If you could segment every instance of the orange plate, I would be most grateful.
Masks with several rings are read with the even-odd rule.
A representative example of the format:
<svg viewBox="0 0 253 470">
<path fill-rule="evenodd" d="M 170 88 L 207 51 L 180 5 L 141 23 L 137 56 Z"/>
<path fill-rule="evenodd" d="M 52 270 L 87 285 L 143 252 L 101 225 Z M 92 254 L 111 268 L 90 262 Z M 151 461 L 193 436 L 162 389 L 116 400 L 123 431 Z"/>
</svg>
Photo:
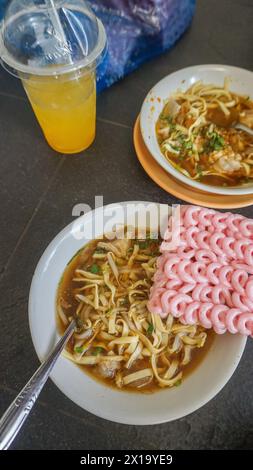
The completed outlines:
<svg viewBox="0 0 253 470">
<path fill-rule="evenodd" d="M 151 179 L 166 191 L 183 200 L 194 204 L 208 207 L 225 209 L 238 208 L 250 206 L 253 202 L 253 194 L 243 195 L 240 196 L 236 195 L 222 195 L 201 191 L 191 187 L 177 180 L 164 170 L 154 159 L 144 143 L 141 133 L 140 126 L 140 119 L 138 115 L 134 128 L 134 144 L 137 156 L 142 166 Z"/>
</svg>

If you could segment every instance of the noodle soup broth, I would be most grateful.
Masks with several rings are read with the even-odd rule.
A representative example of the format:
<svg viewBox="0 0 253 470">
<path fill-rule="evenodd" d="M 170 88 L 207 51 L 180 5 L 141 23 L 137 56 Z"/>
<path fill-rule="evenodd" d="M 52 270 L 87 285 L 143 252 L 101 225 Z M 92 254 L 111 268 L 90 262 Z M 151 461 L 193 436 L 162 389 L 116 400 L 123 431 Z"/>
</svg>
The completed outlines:
<svg viewBox="0 0 253 470">
<path fill-rule="evenodd" d="M 158 256 L 160 241 L 149 236 L 145 239 L 126 239 L 110 241 L 106 238 L 92 241 L 78 251 L 66 267 L 59 285 L 57 295 L 57 322 L 60 332 L 64 331 L 73 316 L 77 318 L 78 329 L 67 345 L 64 355 L 93 377 L 107 385 L 122 390 L 149 393 L 165 388 L 179 386 L 184 378 L 198 366 L 212 344 L 213 333 L 199 326 L 184 326 L 170 315 L 165 320 L 147 310 L 147 303 Z"/>
</svg>

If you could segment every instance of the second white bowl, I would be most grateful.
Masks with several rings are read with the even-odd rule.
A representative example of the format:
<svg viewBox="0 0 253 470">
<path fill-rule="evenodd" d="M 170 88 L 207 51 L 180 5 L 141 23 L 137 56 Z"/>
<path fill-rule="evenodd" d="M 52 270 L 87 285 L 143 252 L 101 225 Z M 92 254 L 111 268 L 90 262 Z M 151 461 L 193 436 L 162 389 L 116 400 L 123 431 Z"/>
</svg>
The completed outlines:
<svg viewBox="0 0 253 470">
<path fill-rule="evenodd" d="M 145 144 L 155 160 L 169 173 L 176 178 L 186 184 L 200 190 L 217 194 L 234 195 L 253 194 L 253 184 L 249 184 L 242 187 L 224 187 L 207 185 L 191 179 L 181 173 L 172 166 L 162 153 L 159 147 L 156 136 L 155 125 L 162 110 L 165 102 L 173 92 L 180 88 L 186 90 L 197 81 L 201 80 L 205 83 L 213 83 L 223 87 L 224 78 L 228 77 L 230 80 L 230 89 L 239 94 L 248 95 L 253 99 L 253 91 L 252 87 L 253 79 L 253 73 L 247 70 L 235 67 L 224 65 L 202 65 L 200 66 L 194 66 L 182 69 L 167 76 L 159 82 L 150 90 L 145 99 L 141 108 L 140 121 L 141 131 Z"/>
</svg>

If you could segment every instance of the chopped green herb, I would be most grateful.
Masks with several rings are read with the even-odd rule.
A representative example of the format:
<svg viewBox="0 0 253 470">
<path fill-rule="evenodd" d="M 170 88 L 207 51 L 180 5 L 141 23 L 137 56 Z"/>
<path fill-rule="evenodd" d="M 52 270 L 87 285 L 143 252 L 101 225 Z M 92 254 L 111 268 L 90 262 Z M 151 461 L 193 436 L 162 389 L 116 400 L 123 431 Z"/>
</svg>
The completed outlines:
<svg viewBox="0 0 253 470">
<path fill-rule="evenodd" d="M 187 140 L 186 141 L 186 136 L 184 134 L 180 134 L 177 138 L 177 139 L 180 143 L 183 148 L 187 150 L 193 149 L 192 148 L 192 142 Z"/>
<path fill-rule="evenodd" d="M 219 150 L 223 148 L 224 146 L 224 139 L 222 138 L 220 138 L 218 142 L 217 140 L 214 145 L 214 149 L 217 150 Z"/>
<path fill-rule="evenodd" d="M 168 124 L 172 124 L 172 120 L 173 120 L 172 116 L 163 114 L 162 112 L 160 115 L 160 119 L 167 122 Z"/>
<path fill-rule="evenodd" d="M 93 356 L 96 356 L 100 354 L 104 351 L 104 348 L 100 347 L 96 347 L 92 353 Z"/>
<path fill-rule="evenodd" d="M 192 148 L 192 142 L 190 141 L 184 141 L 182 144 L 185 149 L 187 150 L 191 150 Z"/>
<path fill-rule="evenodd" d="M 208 143 L 208 147 L 212 150 L 219 150 L 223 148 L 225 144 L 224 138 L 217 133 L 215 132 L 211 132 L 213 133 L 208 133 L 208 136 L 210 139 Z"/>
<path fill-rule="evenodd" d="M 153 333 L 154 329 L 154 327 L 152 323 L 149 323 L 149 325 L 147 329 L 147 334 L 150 335 Z"/>
<path fill-rule="evenodd" d="M 81 354 L 83 352 L 83 348 L 81 347 L 75 347 L 74 349 L 76 353 Z"/>
<path fill-rule="evenodd" d="M 180 147 L 176 146 L 177 145 L 172 145 L 170 144 L 172 149 L 179 152 L 180 151 Z"/>
<path fill-rule="evenodd" d="M 176 386 L 176 387 L 181 385 L 182 384 L 182 380 L 180 378 L 177 382 L 176 381 L 174 385 Z"/>
<path fill-rule="evenodd" d="M 200 177 L 204 174 L 202 172 L 203 170 L 201 166 L 202 165 L 197 164 L 196 169 L 198 176 Z"/>
<path fill-rule="evenodd" d="M 170 116 L 162 115 L 164 114 L 160 115 L 160 119 L 161 119 L 166 122 L 169 126 L 171 130 L 173 130 L 177 127 L 176 126 L 173 121 L 173 117 L 169 115 Z"/>
<path fill-rule="evenodd" d="M 137 244 L 139 244 L 139 248 L 142 250 L 143 249 L 147 249 L 149 244 L 149 242 L 147 239 L 146 241 L 142 241 Z"/>
<path fill-rule="evenodd" d="M 169 124 L 172 124 L 173 122 L 173 117 L 169 115 L 170 116 L 162 116 L 162 119 L 166 120 Z"/>
<path fill-rule="evenodd" d="M 94 274 L 98 274 L 100 270 L 100 266 L 96 265 L 98 264 L 94 264 L 89 267 L 89 271 Z"/>
</svg>

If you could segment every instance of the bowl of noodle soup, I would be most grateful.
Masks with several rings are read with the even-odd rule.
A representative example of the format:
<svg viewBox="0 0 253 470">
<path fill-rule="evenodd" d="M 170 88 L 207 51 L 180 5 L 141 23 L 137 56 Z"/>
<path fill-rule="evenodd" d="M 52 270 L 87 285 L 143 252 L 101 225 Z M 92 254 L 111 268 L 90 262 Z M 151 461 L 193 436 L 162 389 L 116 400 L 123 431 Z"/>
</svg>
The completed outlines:
<svg viewBox="0 0 253 470">
<path fill-rule="evenodd" d="M 183 183 L 203 191 L 227 195 L 253 194 L 253 130 L 252 72 L 235 67 L 223 65 L 202 65 L 185 68 L 169 75 L 156 84 L 150 91 L 143 102 L 140 117 L 141 132 L 145 143 L 152 156 L 166 171 Z"/>
<path fill-rule="evenodd" d="M 32 280 L 29 301 L 29 319 L 32 338 L 39 359 L 43 360 L 57 341 L 71 318 L 76 315 L 80 323 L 73 337 L 52 372 L 51 378 L 61 391 L 79 406 L 96 415 L 117 422 L 129 424 L 153 424 L 175 420 L 194 411 L 206 403 L 218 393 L 230 378 L 238 364 L 247 339 L 240 335 L 215 335 L 198 326 L 190 327 L 180 324 L 170 316 L 165 320 L 148 312 L 146 306 L 156 262 L 160 240 L 153 236 L 156 228 L 149 225 L 145 239 L 141 229 L 136 234 L 136 227 L 129 240 L 125 235 L 129 216 L 137 216 L 137 228 L 142 228 L 141 217 L 151 202 L 128 202 L 106 206 L 87 213 L 61 231 L 50 244 L 39 261 Z M 118 241 L 105 235 L 115 233 L 115 223 L 123 227 L 124 237 Z M 101 221 L 107 214 L 109 219 L 98 237 L 94 236 L 92 230 L 96 224 L 102 228 Z"/>
</svg>

